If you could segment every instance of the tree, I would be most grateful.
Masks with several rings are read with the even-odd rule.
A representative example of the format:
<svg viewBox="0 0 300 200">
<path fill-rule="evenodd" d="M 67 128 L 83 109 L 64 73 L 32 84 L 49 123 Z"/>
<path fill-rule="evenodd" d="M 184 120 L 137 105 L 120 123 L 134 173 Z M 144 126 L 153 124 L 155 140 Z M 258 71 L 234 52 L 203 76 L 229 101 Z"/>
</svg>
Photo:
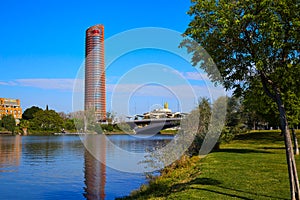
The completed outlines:
<svg viewBox="0 0 300 200">
<path fill-rule="evenodd" d="M 268 126 L 269 128 L 274 127 L 279 127 L 279 119 L 278 117 L 279 113 L 275 102 L 267 96 L 263 90 L 263 87 L 258 83 L 254 85 L 256 86 L 250 86 L 243 96 L 243 117 L 247 119 L 245 123 L 250 127 L 255 130 L 261 125 L 264 124 Z"/>
<path fill-rule="evenodd" d="M 230 127 L 234 127 L 239 125 L 240 124 L 242 119 L 241 118 L 241 104 L 238 98 L 234 97 L 227 97 L 227 106 L 226 121 L 226 125 Z"/>
<path fill-rule="evenodd" d="M 41 108 L 35 106 L 31 106 L 33 107 L 26 109 L 23 113 L 22 118 L 26 120 L 30 120 L 33 119 L 35 113 L 42 110 Z"/>
<path fill-rule="evenodd" d="M 199 124 L 198 125 L 197 132 L 193 141 L 188 150 L 188 154 L 192 155 L 196 155 L 199 154 L 199 151 L 203 142 L 203 140 L 208 131 L 209 126 L 211 118 L 212 111 L 211 110 L 211 106 L 208 99 L 206 98 L 200 98 L 197 108 L 192 111 L 191 114 L 192 116 L 194 111 L 200 114 L 194 114 L 195 116 L 199 116 L 199 120 L 197 120 Z"/>
<path fill-rule="evenodd" d="M 225 113 L 226 111 L 225 125 L 222 129 L 221 135 L 216 146 L 215 145 L 215 149 L 219 149 L 220 148 L 219 144 L 224 142 L 228 142 L 232 140 L 235 136 L 236 135 L 241 133 L 245 131 L 245 124 L 244 124 L 246 120 L 243 115 L 243 106 L 241 103 L 241 99 L 233 96 L 231 97 L 226 96 L 222 96 L 215 100 L 215 101 L 213 105 L 213 109 L 215 113 L 219 113 L 219 115 L 225 114 L 219 111 L 223 109 Z"/>
<path fill-rule="evenodd" d="M 11 115 L 7 115 L 2 118 L 2 123 L 3 127 L 9 131 L 13 132 L 11 133 L 14 134 L 14 131 L 16 126 L 16 122 L 13 116 Z"/>
<path fill-rule="evenodd" d="M 29 127 L 30 123 L 28 120 L 22 120 L 24 119 L 21 120 L 19 125 L 22 130 L 24 135 L 27 135 L 28 134 L 27 131 Z"/>
<path fill-rule="evenodd" d="M 40 110 L 33 115 L 33 119 L 31 121 L 31 127 L 36 130 L 49 131 L 61 131 L 61 130 L 63 126 L 63 119 L 59 116 L 58 112 L 57 114 L 54 110 Z"/>
<path fill-rule="evenodd" d="M 267 95 L 264 91 L 262 84 L 258 82 L 253 81 L 249 87 L 244 93 L 243 98 L 243 105 L 245 110 L 249 116 L 249 120 L 251 120 L 253 124 L 256 122 L 260 121 L 261 123 L 265 122 L 270 127 L 280 127 L 280 122 L 277 116 L 279 115 L 278 108 L 275 102 L 270 98 L 269 99 Z M 290 127 L 294 127 L 299 124 L 300 116 L 300 100 L 299 96 L 294 93 L 298 91 L 291 93 L 290 88 L 284 88 L 285 91 L 282 92 L 282 96 L 286 112 L 288 122 Z"/>
<path fill-rule="evenodd" d="M 76 130 L 76 128 L 75 124 L 74 119 L 70 119 L 66 118 L 65 120 L 64 118 L 64 128 L 67 130 Z"/>
<path fill-rule="evenodd" d="M 235 101 L 229 101 L 229 98 L 225 96 L 220 97 L 214 101 L 212 109 L 212 119 L 210 128 L 212 133 L 214 133 L 215 134 L 210 134 L 214 137 L 217 142 L 214 147 L 215 151 L 220 149 L 220 143 L 225 141 L 226 142 L 230 141 L 234 136 L 234 135 L 233 131 L 228 128 L 228 124 L 236 120 L 234 117 L 233 120 L 229 119 L 228 118 L 228 113 L 233 113 L 232 109 L 228 109 L 231 107 L 227 104 L 232 104 L 231 108 L 234 108 L 233 103 Z M 222 134 L 217 134 L 220 133 Z"/>
<path fill-rule="evenodd" d="M 107 112 L 106 114 L 106 118 L 109 123 L 113 123 L 115 121 L 116 113 L 114 112 Z"/>
<path fill-rule="evenodd" d="M 247 0 L 237 1 L 226 1 L 222 0 L 208 1 L 192 0 L 192 5 L 188 13 L 193 18 L 184 34 L 192 39 L 187 38 L 182 42 L 181 46 L 185 46 L 189 52 L 193 54 L 192 61 L 194 65 L 198 65 L 207 72 L 211 80 L 217 83 L 222 83 L 226 89 L 232 89 L 236 95 L 242 95 L 250 86 L 255 87 L 254 81 L 258 83 L 257 85 L 262 87 L 264 91 L 276 104 L 279 115 L 281 129 L 284 136 L 290 183 L 291 199 L 300 199 L 299 183 L 293 151 L 290 133 L 288 126 L 288 119 L 285 107 L 285 100 L 292 96 L 300 98 L 299 80 L 300 68 L 299 60 L 300 50 L 300 14 L 299 10 L 300 4 L 299 0 L 282 0 L 274 1 L 270 0 L 258 1 L 251 1 Z M 215 63 L 222 78 L 216 75 L 215 71 L 212 67 Z M 209 53 L 213 61 L 205 56 L 205 52 L 203 48 Z M 195 46 L 195 42 L 204 48 Z"/>
<path fill-rule="evenodd" d="M 79 111 L 71 113 L 71 117 L 73 120 L 76 128 L 78 132 L 83 132 L 85 128 L 85 115 L 84 111 Z"/>
</svg>

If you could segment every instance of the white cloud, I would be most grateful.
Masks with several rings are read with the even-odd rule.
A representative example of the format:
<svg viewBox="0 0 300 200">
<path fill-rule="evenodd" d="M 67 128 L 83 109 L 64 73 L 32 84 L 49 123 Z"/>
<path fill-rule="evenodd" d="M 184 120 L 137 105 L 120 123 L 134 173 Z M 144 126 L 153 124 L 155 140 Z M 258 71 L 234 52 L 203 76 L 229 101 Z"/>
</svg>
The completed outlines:
<svg viewBox="0 0 300 200">
<path fill-rule="evenodd" d="M 211 85 L 191 85 L 187 84 L 177 85 L 168 85 L 134 84 L 106 84 L 106 90 L 107 92 L 117 96 L 120 95 L 132 96 L 133 95 L 149 97 L 154 96 L 168 97 L 177 96 L 183 98 L 193 98 L 201 96 L 216 96 L 214 95 L 220 96 L 223 90 L 218 87 L 215 87 Z M 12 86 L 31 87 L 45 89 L 54 90 L 58 90 L 73 91 L 74 85 L 75 83 L 75 91 L 83 94 L 84 90 L 84 81 L 81 79 L 17 79 L 13 81 L 0 81 L 0 85 Z M 194 72 L 188 72 L 184 74 L 187 78 L 195 80 L 201 77 L 202 80 L 208 76 L 202 77 L 204 75 Z"/>
<path fill-rule="evenodd" d="M 185 72 L 183 75 L 186 79 L 191 80 L 199 80 L 210 81 L 210 80 L 207 74 L 206 73 L 192 72 Z"/>
<path fill-rule="evenodd" d="M 13 81 L 3 82 L 5 81 L 0 81 L 0 85 L 13 86 L 17 85 L 18 84 Z"/>
<path fill-rule="evenodd" d="M 1 81 L 0 80 L 0 85 L 9 85 L 9 83 Z"/>
<path fill-rule="evenodd" d="M 132 96 L 134 95 L 139 96 L 152 97 L 156 96 L 161 97 L 172 97 L 176 96 L 180 98 L 196 98 L 204 96 L 214 99 L 225 94 L 224 90 L 220 87 L 201 85 L 190 85 L 188 84 L 172 86 L 149 85 L 135 84 L 108 84 L 106 88 L 108 93 L 110 93 L 116 97 Z"/>
<path fill-rule="evenodd" d="M 13 81 L 4 82 L 0 82 L 0 85 L 15 86 L 28 87 L 32 87 L 44 89 L 62 90 L 66 90 L 71 91 L 73 90 L 74 79 L 17 79 Z"/>
</svg>

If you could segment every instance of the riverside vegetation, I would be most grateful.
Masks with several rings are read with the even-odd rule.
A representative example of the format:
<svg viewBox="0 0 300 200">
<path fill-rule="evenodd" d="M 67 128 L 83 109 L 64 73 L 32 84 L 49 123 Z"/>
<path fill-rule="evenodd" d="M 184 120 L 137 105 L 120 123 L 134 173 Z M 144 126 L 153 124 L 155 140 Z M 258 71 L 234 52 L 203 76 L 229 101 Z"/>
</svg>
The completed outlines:
<svg viewBox="0 0 300 200">
<path fill-rule="evenodd" d="M 161 175 L 150 179 L 148 184 L 143 186 L 137 191 L 132 192 L 130 196 L 119 199 L 234 199 L 238 198 L 245 199 L 289 199 L 289 178 L 286 172 L 287 168 L 285 154 L 284 138 L 279 130 L 269 131 L 249 131 L 251 116 L 248 110 L 244 110 L 243 101 L 235 98 L 221 97 L 212 104 L 205 98 L 201 98 L 197 107 L 193 112 L 200 112 L 198 130 L 193 143 L 182 158 L 161 170 Z M 219 107 L 221 101 L 226 101 L 228 105 L 226 112 L 227 116 L 221 136 L 215 147 L 213 152 L 201 160 L 198 155 L 204 137 L 208 130 L 209 124 L 212 111 Z M 263 121 L 259 123 L 262 127 L 266 127 Z M 299 157 L 295 160 L 299 163 Z M 257 127 L 257 124 L 251 128 Z"/>
<path fill-rule="evenodd" d="M 282 136 L 279 131 L 253 131 L 247 133 L 239 134 L 229 143 L 224 143 L 220 145 L 220 149 L 211 153 L 201 160 L 198 156 L 189 157 L 185 156 L 171 165 L 161 171 L 161 176 L 152 178 L 147 185 L 143 185 L 139 190 L 133 192 L 130 196 L 118 199 L 155 199 L 159 200 L 166 199 L 229 199 L 289 199 L 289 180 L 285 158 L 285 148 Z M 297 164 L 300 164 L 300 158 L 296 157 Z"/>
<path fill-rule="evenodd" d="M 278 117 L 285 144 L 290 185 L 290 198 L 294 200 L 300 200 L 300 189 L 295 159 L 292 148 L 292 142 L 289 127 L 295 124 L 299 124 L 300 114 L 300 89 L 299 85 L 300 61 L 300 11 L 299 13 L 300 2 L 291 0 L 282 0 L 274 1 L 270 0 L 258 1 L 203 1 L 191 0 L 191 5 L 187 13 L 192 18 L 186 30 L 183 34 L 184 38 L 181 44 L 192 56 L 191 61 L 195 67 L 199 67 L 207 73 L 210 80 L 217 84 L 222 84 L 227 90 L 231 90 L 234 95 L 249 99 L 249 103 L 256 107 L 264 105 L 266 111 L 272 110 L 276 112 Z M 210 57 L 206 56 L 208 51 Z"/>
<path fill-rule="evenodd" d="M 47 105 L 45 110 L 36 106 L 32 106 L 24 111 L 21 119 L 19 124 L 17 126 L 13 116 L 11 115 L 4 116 L 0 122 L 0 133 L 7 134 L 12 134 L 35 135 L 50 135 L 59 132 L 63 132 L 74 133 L 84 129 L 83 117 L 79 117 L 76 115 L 82 115 L 82 112 L 77 113 L 73 113 L 67 114 L 63 112 L 59 112 L 59 113 L 54 110 L 49 110 Z M 125 126 L 128 124 L 122 123 L 118 125 L 110 123 L 106 124 L 92 123 L 88 129 L 94 133 L 102 134 L 103 133 L 107 134 L 118 133 L 122 133 L 125 131 L 129 130 L 129 126 Z M 108 119 L 112 120 L 113 114 L 108 112 L 107 115 Z"/>
</svg>

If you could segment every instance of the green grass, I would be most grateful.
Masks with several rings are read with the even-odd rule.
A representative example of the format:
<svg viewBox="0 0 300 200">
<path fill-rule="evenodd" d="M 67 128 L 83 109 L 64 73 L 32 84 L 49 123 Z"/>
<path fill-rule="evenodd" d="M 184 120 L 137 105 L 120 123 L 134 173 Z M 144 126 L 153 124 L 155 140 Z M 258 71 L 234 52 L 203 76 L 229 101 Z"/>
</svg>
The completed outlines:
<svg viewBox="0 0 300 200">
<path fill-rule="evenodd" d="M 200 160 L 198 157 L 188 158 L 184 161 L 180 161 L 165 170 L 162 176 L 150 181 L 149 185 L 142 186 L 140 190 L 133 192 L 130 197 L 124 197 L 124 199 L 223 199 L 289 199 L 289 185 L 287 168 L 283 138 L 278 131 L 263 131 L 259 132 L 254 132 L 238 136 L 229 144 L 223 144 L 220 151 L 212 153 Z M 300 168 L 300 160 L 297 155 L 296 161 Z"/>
</svg>

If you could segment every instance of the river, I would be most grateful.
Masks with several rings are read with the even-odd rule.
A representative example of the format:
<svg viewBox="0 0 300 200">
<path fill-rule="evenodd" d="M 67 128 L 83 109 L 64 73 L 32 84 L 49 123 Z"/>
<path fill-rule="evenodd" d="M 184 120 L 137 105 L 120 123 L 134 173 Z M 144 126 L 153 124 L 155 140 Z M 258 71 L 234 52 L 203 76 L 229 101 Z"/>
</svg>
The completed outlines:
<svg viewBox="0 0 300 200">
<path fill-rule="evenodd" d="M 112 199 L 127 195 L 133 190 L 137 189 L 143 184 L 147 182 L 144 173 L 134 173 L 135 168 L 137 172 L 141 167 L 140 156 L 132 156 L 127 159 L 126 155 L 119 153 L 120 149 L 131 154 L 147 152 L 155 146 L 160 146 L 169 142 L 173 136 L 164 136 L 162 135 L 142 138 L 125 135 L 113 135 L 109 136 L 97 135 L 91 136 L 91 140 L 87 142 L 78 136 L 0 136 L 0 195 L 1 199 L 99 199 Z M 89 146 L 93 146 L 92 150 Z M 114 146 L 118 148 L 112 148 Z"/>
</svg>

